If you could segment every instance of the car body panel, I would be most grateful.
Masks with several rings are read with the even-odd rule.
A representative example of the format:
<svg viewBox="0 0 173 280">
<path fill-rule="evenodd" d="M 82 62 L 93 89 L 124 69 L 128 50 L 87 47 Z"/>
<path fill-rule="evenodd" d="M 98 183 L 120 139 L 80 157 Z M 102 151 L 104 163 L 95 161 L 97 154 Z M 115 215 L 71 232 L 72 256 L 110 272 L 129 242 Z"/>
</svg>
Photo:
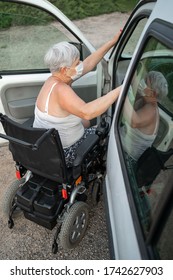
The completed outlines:
<svg viewBox="0 0 173 280">
<path fill-rule="evenodd" d="M 145 41 L 147 31 L 155 20 L 161 23 L 161 20 L 171 28 L 173 22 L 171 10 L 172 2 L 166 3 L 162 0 L 152 4 L 150 2 L 150 6 L 153 10 L 142 32 L 138 42 L 134 50 L 134 52 L 125 76 L 120 97 L 117 103 L 112 124 L 109 140 L 107 162 L 107 171 L 105 183 L 106 185 L 106 201 L 108 212 L 109 227 L 110 231 L 112 258 L 121 259 L 148 259 L 153 258 L 152 253 L 150 256 L 151 251 L 145 241 L 137 213 L 133 195 L 131 191 L 131 188 L 127 174 L 125 161 L 123 157 L 121 144 L 119 139 L 118 126 L 118 121 L 120 117 L 121 108 L 128 90 L 130 80 L 134 71 L 135 64 L 139 56 L 139 52 L 141 51 Z M 161 150 L 167 150 L 172 139 L 172 116 L 165 112 L 160 108 L 160 115 L 164 126 L 165 121 L 165 126 L 162 131 L 162 140 L 158 147 Z M 113 58 L 109 66 L 110 71 L 115 71 L 111 68 L 114 64 L 114 59 Z M 165 136 L 163 136 L 163 132 L 164 130 Z M 156 220 L 160 220 L 158 216 Z M 121 38 L 119 43 L 121 45 Z M 116 173 L 115 170 L 115 165 L 116 167 Z M 151 35 L 152 31 L 150 31 Z"/>
<path fill-rule="evenodd" d="M 124 186 L 123 174 L 121 172 L 121 167 L 118 155 L 118 151 L 116 145 L 114 145 L 114 140 L 112 136 L 112 131 L 109 143 L 109 147 L 107 156 L 109 160 L 107 162 L 107 172 L 105 181 L 106 187 L 105 191 L 107 198 L 106 200 L 108 205 L 108 212 L 109 212 L 108 216 L 110 220 L 112 238 L 111 243 L 113 243 L 113 254 L 116 259 L 140 259 L 141 257 L 136 238 L 136 234 L 133 223 L 134 223 L 130 208 L 129 206 L 129 202 L 125 187 Z M 116 175 L 115 172 L 115 161 L 116 163 Z M 109 159 L 113 157 L 113 162 Z M 114 172 L 115 176 L 111 176 Z M 131 249 L 134 248 L 134 250 Z"/>
</svg>

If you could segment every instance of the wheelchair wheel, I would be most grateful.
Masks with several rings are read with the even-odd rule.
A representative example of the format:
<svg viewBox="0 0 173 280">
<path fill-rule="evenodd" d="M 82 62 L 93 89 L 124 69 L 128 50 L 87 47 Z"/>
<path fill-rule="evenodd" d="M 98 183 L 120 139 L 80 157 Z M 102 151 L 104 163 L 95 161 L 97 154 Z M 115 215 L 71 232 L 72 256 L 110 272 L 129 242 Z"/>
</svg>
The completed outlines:
<svg viewBox="0 0 173 280">
<path fill-rule="evenodd" d="M 69 211 L 64 214 L 64 218 L 59 236 L 60 243 L 63 248 L 66 249 L 71 249 L 77 246 L 85 234 L 89 219 L 89 214 L 88 205 L 84 202 L 78 201 L 70 207 Z"/>
<path fill-rule="evenodd" d="M 100 200 L 101 192 L 101 182 L 97 180 L 97 181 L 94 182 L 92 187 L 92 191 L 91 195 L 92 203 L 93 206 L 96 206 Z"/>
<path fill-rule="evenodd" d="M 5 193 L 3 199 L 2 205 L 2 209 L 3 213 L 6 218 L 9 218 L 9 215 L 12 207 L 15 202 L 15 197 L 16 193 L 20 186 L 20 185 L 24 183 L 25 179 L 23 177 L 22 179 L 14 181 L 8 188 Z M 13 217 L 15 217 L 21 214 L 21 210 L 18 208 L 17 207 L 13 214 Z"/>
</svg>

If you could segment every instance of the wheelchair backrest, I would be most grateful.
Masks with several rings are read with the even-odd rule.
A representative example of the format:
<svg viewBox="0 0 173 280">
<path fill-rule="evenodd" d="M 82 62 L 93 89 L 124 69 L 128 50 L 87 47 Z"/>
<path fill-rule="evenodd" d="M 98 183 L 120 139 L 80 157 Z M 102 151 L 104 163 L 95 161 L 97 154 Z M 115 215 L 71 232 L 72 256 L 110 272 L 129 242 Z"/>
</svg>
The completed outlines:
<svg viewBox="0 0 173 280">
<path fill-rule="evenodd" d="M 53 129 L 49 130 L 29 127 L 15 122 L 7 117 L 8 116 L 1 115 L 0 119 L 2 123 L 4 130 L 6 134 L 6 139 L 9 140 L 9 148 L 13 156 L 14 161 L 18 162 L 20 164 L 25 168 L 33 172 L 33 173 L 55 181 L 59 183 L 65 183 L 67 180 L 67 170 L 65 162 L 64 154 L 60 138 L 57 130 Z"/>
</svg>

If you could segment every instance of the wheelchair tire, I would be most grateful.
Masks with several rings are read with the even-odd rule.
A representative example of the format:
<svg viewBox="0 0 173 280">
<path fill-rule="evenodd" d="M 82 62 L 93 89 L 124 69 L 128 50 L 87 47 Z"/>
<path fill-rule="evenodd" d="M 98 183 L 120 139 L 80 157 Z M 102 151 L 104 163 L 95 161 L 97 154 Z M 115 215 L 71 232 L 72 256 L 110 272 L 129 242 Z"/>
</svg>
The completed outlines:
<svg viewBox="0 0 173 280">
<path fill-rule="evenodd" d="M 93 206 L 97 206 L 98 202 L 100 201 L 101 193 L 101 183 L 100 181 L 96 181 L 93 183 L 91 196 L 92 200 L 92 204 Z"/>
<path fill-rule="evenodd" d="M 59 239 L 61 246 L 65 249 L 71 249 L 77 246 L 82 239 L 86 231 L 88 225 L 89 217 L 89 209 L 87 203 L 81 201 L 77 201 L 79 202 L 74 203 L 67 212 L 65 212 L 63 219 L 64 219 L 62 223 L 61 230 L 59 234 Z"/>
<path fill-rule="evenodd" d="M 7 189 L 5 193 L 4 193 L 2 205 L 2 209 L 4 216 L 4 217 L 9 218 L 9 215 L 12 207 L 15 201 L 15 197 L 16 193 L 20 186 L 20 185 L 24 183 L 25 179 L 23 177 L 22 179 L 14 181 Z M 13 217 L 16 217 L 20 215 L 21 214 L 21 210 L 18 208 L 17 207 L 13 214 Z"/>
</svg>

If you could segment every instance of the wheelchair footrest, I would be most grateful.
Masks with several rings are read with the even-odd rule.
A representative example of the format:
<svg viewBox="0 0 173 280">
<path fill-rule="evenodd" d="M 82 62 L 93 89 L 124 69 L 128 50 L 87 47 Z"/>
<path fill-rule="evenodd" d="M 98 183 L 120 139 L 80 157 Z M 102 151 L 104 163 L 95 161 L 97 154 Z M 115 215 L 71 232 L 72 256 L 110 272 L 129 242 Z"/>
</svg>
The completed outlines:
<svg viewBox="0 0 173 280">
<path fill-rule="evenodd" d="M 61 212 L 63 208 L 65 202 L 61 195 L 62 186 L 60 186 L 55 182 L 42 178 L 35 177 L 30 180 L 19 189 L 17 193 L 17 204 L 23 211 L 26 218 L 33 221 L 38 224 L 43 226 L 49 229 L 51 229 L 56 225 L 56 221 L 58 216 Z"/>
</svg>

